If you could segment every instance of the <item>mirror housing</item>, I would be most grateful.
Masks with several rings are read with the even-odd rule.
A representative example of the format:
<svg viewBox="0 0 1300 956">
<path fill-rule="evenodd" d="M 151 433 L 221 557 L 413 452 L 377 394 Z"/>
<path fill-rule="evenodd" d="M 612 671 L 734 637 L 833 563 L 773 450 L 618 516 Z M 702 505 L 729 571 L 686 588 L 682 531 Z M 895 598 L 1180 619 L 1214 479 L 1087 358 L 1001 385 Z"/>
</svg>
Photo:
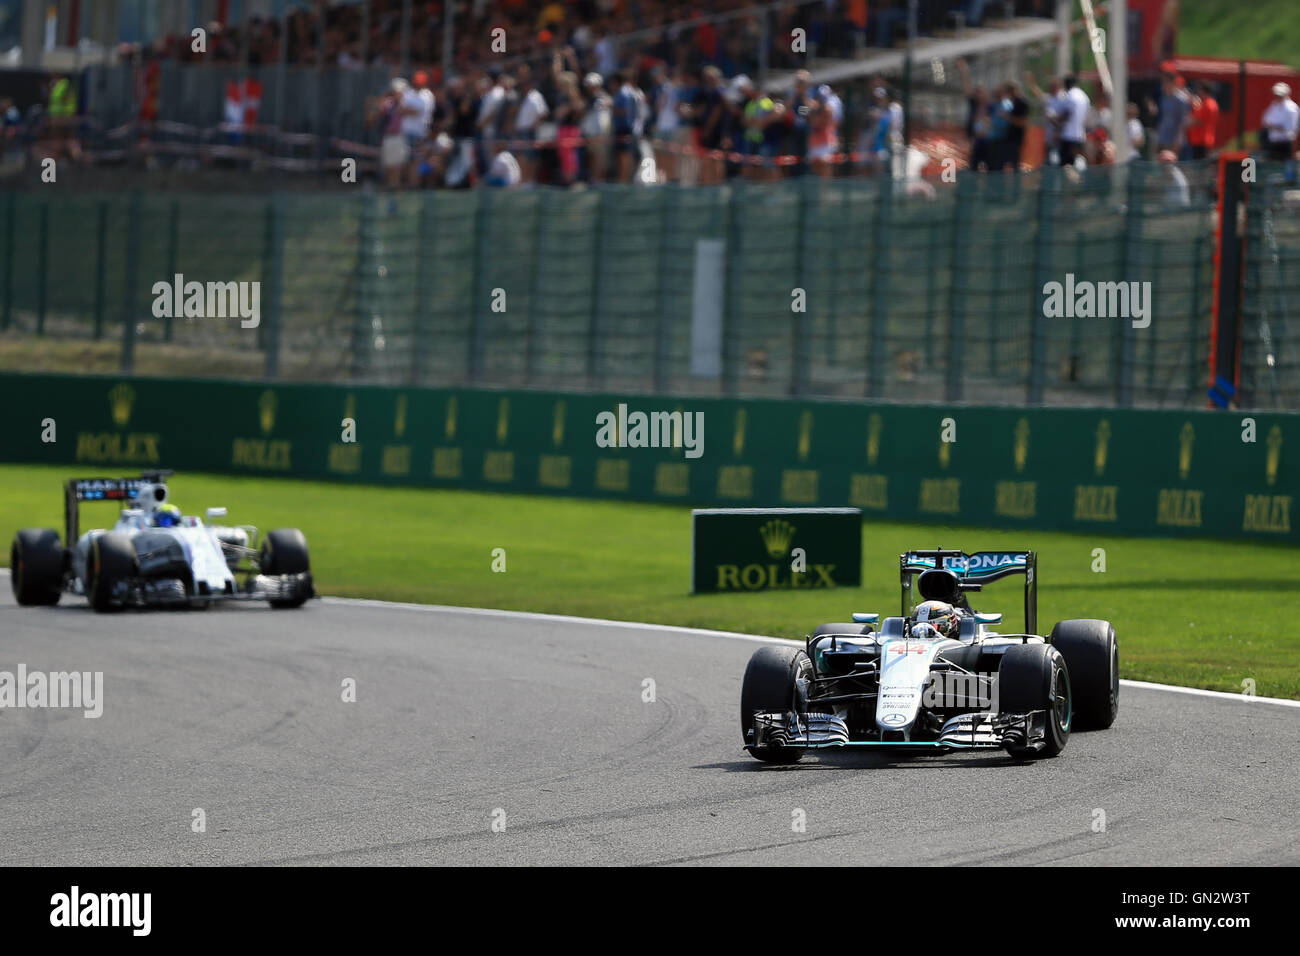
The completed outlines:
<svg viewBox="0 0 1300 956">
<path fill-rule="evenodd" d="M 227 516 L 227 508 L 223 507 L 211 507 L 206 509 L 206 517 L 209 522 L 214 518 L 219 518 Z"/>
</svg>

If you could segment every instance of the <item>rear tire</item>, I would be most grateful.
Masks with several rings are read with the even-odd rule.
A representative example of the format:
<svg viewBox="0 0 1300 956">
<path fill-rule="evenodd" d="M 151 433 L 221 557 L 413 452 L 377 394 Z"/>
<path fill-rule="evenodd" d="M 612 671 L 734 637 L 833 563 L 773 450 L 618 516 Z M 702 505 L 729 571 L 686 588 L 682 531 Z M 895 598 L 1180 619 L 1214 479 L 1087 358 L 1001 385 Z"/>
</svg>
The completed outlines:
<svg viewBox="0 0 1300 956">
<path fill-rule="evenodd" d="M 11 585 L 15 601 L 22 606 L 48 606 L 57 604 L 63 592 L 65 561 L 65 551 L 56 531 L 48 529 L 24 529 L 17 532 L 11 548 Z"/>
<path fill-rule="evenodd" d="M 136 553 L 130 537 L 124 534 L 110 532 L 95 537 L 91 543 L 87 567 L 87 596 L 92 608 L 97 612 L 103 613 L 121 607 L 121 603 L 114 603 L 118 584 L 133 577 L 138 573 Z"/>
<path fill-rule="evenodd" d="M 1093 619 L 1059 621 L 1053 629 L 1049 638 L 1051 645 L 1057 647 L 1067 662 L 1074 696 L 1075 724 L 1078 729 L 1105 729 L 1111 727 L 1117 717 L 1119 692 L 1119 665 L 1117 641 L 1113 625 L 1108 621 Z"/>
<path fill-rule="evenodd" d="M 1006 714 L 1018 714 L 1033 711 L 1045 711 L 1044 745 L 1039 749 L 1027 742 L 1004 744 L 1009 754 L 1018 759 L 1034 759 L 1057 756 L 1068 742 L 1072 717 L 1071 709 L 1070 678 L 1065 659 L 1057 649 L 1047 644 L 1025 644 L 1010 646 L 1003 656 L 999 670 L 999 712 Z"/>
<path fill-rule="evenodd" d="M 299 529 L 279 529 L 269 531 L 261 546 L 259 565 L 261 572 L 268 575 L 296 575 L 310 572 L 309 552 L 305 537 Z M 269 600 L 270 607 L 279 609 L 301 607 L 313 593 L 309 583 L 301 592 L 290 598 Z"/>
<path fill-rule="evenodd" d="M 796 646 L 766 645 L 754 653 L 747 666 L 742 685 L 741 708 L 742 737 L 750 753 L 760 761 L 778 764 L 793 764 L 803 756 L 804 747 L 750 747 L 754 736 L 754 712 L 806 712 L 806 690 L 799 683 L 812 675 L 811 661 L 802 648 Z"/>
</svg>

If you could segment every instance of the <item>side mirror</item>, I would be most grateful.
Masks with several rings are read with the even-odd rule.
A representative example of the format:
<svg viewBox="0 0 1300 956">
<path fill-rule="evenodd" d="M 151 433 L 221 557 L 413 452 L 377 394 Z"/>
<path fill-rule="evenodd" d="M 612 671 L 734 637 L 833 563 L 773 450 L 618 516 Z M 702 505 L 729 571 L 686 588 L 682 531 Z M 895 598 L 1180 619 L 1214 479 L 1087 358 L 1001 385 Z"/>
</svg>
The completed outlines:
<svg viewBox="0 0 1300 956">
<path fill-rule="evenodd" d="M 879 619 L 879 613 L 872 613 L 854 612 L 852 616 L 853 623 L 872 624 L 876 624 Z"/>
<path fill-rule="evenodd" d="M 223 507 L 212 507 L 206 509 L 206 517 L 209 522 L 215 518 L 224 518 L 227 514 L 227 508 Z"/>
<path fill-rule="evenodd" d="M 977 623 L 987 625 L 1001 625 L 1004 616 L 1000 613 L 987 613 L 975 612 L 975 619 Z"/>
</svg>

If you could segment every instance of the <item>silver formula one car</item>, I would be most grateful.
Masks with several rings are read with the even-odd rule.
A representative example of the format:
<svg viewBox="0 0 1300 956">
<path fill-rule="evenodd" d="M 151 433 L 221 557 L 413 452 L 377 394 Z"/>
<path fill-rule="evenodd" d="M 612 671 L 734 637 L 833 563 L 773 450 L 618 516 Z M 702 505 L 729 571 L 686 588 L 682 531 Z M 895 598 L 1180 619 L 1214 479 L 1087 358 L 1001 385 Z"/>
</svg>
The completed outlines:
<svg viewBox="0 0 1300 956">
<path fill-rule="evenodd" d="M 836 747 L 879 747 L 917 750 L 1001 748 L 1020 759 L 1057 756 L 1065 746 L 1072 728 L 1110 728 L 1118 712 L 1118 649 L 1113 626 L 1108 621 L 1087 619 L 1060 621 L 1046 637 L 1036 634 L 1037 559 L 1033 551 L 966 553 L 940 550 L 901 554 L 902 615 L 881 620 L 877 614 L 853 614 L 854 623 L 820 625 L 801 646 L 767 645 L 753 654 L 744 676 L 740 708 L 744 747 L 760 761 L 791 764 L 809 750 Z M 967 595 L 1009 574 L 1025 576 L 1025 633 L 997 633 L 1003 615 L 975 612 Z M 922 603 L 911 607 L 914 575 Z"/>
<path fill-rule="evenodd" d="M 11 551 L 11 581 L 14 597 L 20 605 L 54 605 L 65 592 L 84 594 L 96 612 L 131 606 L 179 606 L 204 607 L 216 600 L 266 600 L 275 608 L 297 608 L 314 595 L 306 540 L 298 529 L 271 530 L 259 544 L 257 527 L 209 525 L 171 504 L 164 479 L 172 473 L 158 470 L 137 478 L 69 480 L 65 486 L 66 547 L 52 529 L 27 529 L 17 532 Z M 113 528 L 79 532 L 80 505 L 90 501 L 112 501 L 123 506 Z M 207 508 L 208 520 L 226 516 L 226 508 Z"/>
</svg>

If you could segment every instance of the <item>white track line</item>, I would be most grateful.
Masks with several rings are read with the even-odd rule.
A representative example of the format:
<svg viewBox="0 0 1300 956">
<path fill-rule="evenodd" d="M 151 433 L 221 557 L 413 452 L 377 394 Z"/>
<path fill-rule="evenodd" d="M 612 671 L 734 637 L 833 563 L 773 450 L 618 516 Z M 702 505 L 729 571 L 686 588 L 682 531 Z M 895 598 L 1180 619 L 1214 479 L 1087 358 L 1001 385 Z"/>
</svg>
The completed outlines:
<svg viewBox="0 0 1300 956">
<path fill-rule="evenodd" d="M 402 602 L 388 602 L 372 599 L 325 597 L 321 599 L 326 604 L 346 606 L 392 608 L 420 611 L 541 621 L 615 627 L 633 630 L 645 630 L 774 644 L 791 643 L 785 639 L 732 632 L 670 625 L 663 625 L 512 610 L 475 608 Z M 1300 700 L 1250 696 L 1238 693 L 1224 692 L 1134 680 L 1121 679 L 1121 686 L 1186 694 L 1238 702 L 1263 703 L 1300 708 Z"/>
<path fill-rule="evenodd" d="M 631 630 L 653 631 L 772 644 L 791 643 L 786 639 L 724 631 L 687 627 L 512 610 L 423 604 L 408 602 L 391 602 L 372 599 L 331 597 L 323 597 L 321 602 L 331 605 L 381 608 L 492 617 L 621 628 Z M 1241 694 L 1141 681 L 1122 679 L 1120 684 L 1130 687 L 1178 693 L 1240 702 L 1263 703 L 1296 708 L 1300 706 L 1300 700 L 1250 696 Z M 8 577 L 10 570 L 0 567 L 0 577 Z"/>
</svg>

